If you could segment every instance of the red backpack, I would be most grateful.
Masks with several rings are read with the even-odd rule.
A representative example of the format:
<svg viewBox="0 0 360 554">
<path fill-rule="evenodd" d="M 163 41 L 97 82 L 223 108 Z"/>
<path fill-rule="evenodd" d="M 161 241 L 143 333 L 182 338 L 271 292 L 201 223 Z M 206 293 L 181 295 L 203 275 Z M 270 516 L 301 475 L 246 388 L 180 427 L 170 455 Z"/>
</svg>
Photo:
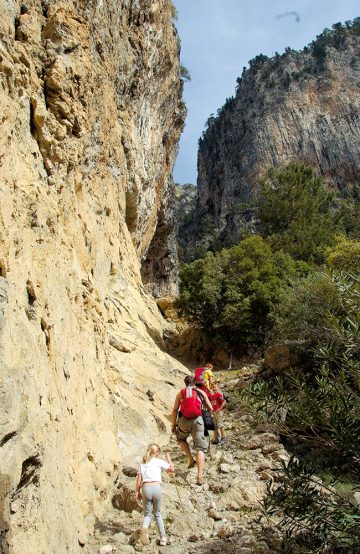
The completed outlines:
<svg viewBox="0 0 360 554">
<path fill-rule="evenodd" d="M 202 403 L 196 390 L 190 387 L 181 390 L 181 395 L 182 399 L 180 405 L 180 409 L 182 416 L 188 419 L 195 418 L 202 415 Z"/>
<path fill-rule="evenodd" d="M 205 367 L 197 367 L 195 371 L 195 381 L 196 383 L 201 382 L 203 382 L 204 378 Z"/>
</svg>

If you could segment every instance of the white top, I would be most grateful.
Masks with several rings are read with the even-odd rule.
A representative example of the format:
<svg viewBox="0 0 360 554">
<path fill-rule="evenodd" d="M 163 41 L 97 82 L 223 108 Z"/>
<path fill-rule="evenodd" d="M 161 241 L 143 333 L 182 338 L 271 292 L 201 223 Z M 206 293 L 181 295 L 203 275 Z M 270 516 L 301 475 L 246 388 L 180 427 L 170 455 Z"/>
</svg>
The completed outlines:
<svg viewBox="0 0 360 554">
<path fill-rule="evenodd" d="M 152 481 L 161 483 L 161 474 L 162 470 L 167 470 L 170 468 L 170 464 L 164 460 L 159 458 L 154 458 L 149 459 L 151 460 L 146 464 L 140 464 L 140 472 L 142 476 L 142 481 L 143 483 Z"/>
</svg>

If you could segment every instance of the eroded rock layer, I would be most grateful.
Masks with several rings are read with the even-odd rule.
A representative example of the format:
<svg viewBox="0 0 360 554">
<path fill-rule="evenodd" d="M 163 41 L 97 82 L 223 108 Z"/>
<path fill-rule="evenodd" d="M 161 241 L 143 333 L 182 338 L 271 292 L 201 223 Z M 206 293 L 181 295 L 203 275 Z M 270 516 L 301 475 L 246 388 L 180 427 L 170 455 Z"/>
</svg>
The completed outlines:
<svg viewBox="0 0 360 554">
<path fill-rule="evenodd" d="M 335 189 L 342 189 L 360 181 L 360 40 L 359 21 L 351 29 L 341 28 L 327 33 L 326 37 L 311 47 L 299 52 L 288 50 L 285 54 L 269 59 L 261 55 L 257 56 L 239 80 L 235 97 L 227 100 L 216 117 L 209 117 L 207 130 L 200 141 L 198 157 L 198 199 L 195 217 L 185 232 L 189 242 L 193 241 L 192 235 L 196 235 L 206 245 L 210 244 L 207 235 L 224 239 L 228 236 L 235 238 L 238 230 L 251 219 L 249 208 L 258 189 L 259 180 L 269 168 L 282 166 L 292 161 L 300 161 L 311 165 L 322 175 L 329 186 Z"/>
<path fill-rule="evenodd" d="M 179 75 L 179 45 L 168 0 L 105 0 L 29 1 L 0 0 L 0 158 L 1 162 L 0 207 L 0 550 L 4 552 L 60 553 L 80 551 L 96 521 L 105 508 L 105 500 L 119 460 L 131 458 L 150 437 L 157 438 L 165 431 L 164 413 L 170 409 L 169 378 L 174 362 L 161 350 L 164 323 L 153 300 L 145 294 L 141 274 L 141 259 L 148 260 L 143 276 L 149 290 L 170 292 L 175 287 L 174 270 L 167 280 L 152 264 L 157 262 L 156 244 L 173 269 L 173 246 L 164 244 L 171 233 L 163 233 L 164 213 L 170 230 L 171 171 L 184 116 Z"/>
</svg>

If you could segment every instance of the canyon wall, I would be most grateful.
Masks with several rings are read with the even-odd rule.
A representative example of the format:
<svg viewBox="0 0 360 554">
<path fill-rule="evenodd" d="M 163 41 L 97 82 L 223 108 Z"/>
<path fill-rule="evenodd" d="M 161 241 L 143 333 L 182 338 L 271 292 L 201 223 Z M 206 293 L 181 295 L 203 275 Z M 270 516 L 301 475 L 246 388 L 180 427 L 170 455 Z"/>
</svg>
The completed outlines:
<svg viewBox="0 0 360 554">
<path fill-rule="evenodd" d="M 312 166 L 323 176 L 327 185 L 336 191 L 360 182 L 360 24 L 355 21 L 353 25 L 328 31 L 322 37 L 299 53 L 289 49 L 282 55 L 277 55 L 270 59 L 260 54 L 250 62 L 250 66 L 237 81 L 236 96 L 227 100 L 216 116 L 209 116 L 207 128 L 199 142 L 198 163 L 198 199 L 193 221 L 180 231 L 190 244 L 203 244 L 206 248 L 216 236 L 225 241 L 227 236 L 235 240 L 242 227 L 253 225 L 252 215 L 249 209 L 258 190 L 259 180 L 269 168 L 282 166 L 292 161 L 303 162 Z"/>
<path fill-rule="evenodd" d="M 149 291 L 158 295 L 176 290 L 175 248 L 171 206 L 172 192 L 171 172 L 185 113 L 179 69 L 179 43 L 172 19 L 172 3 L 168 0 L 0 0 L 0 162 L 0 520 L 0 552 L 62 553 L 84 551 L 88 535 L 103 512 L 119 462 L 134 461 L 148 441 L 159 439 L 169 429 L 165 415 L 171 410 L 175 384 L 185 369 L 163 352 L 164 321 Z"/>
</svg>

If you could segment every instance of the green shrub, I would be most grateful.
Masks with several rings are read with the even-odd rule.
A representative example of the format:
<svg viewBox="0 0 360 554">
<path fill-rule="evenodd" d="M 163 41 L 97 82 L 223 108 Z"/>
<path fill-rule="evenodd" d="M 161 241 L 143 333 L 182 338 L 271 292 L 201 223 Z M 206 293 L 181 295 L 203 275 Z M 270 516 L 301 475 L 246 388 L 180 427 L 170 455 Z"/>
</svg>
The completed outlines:
<svg viewBox="0 0 360 554">
<path fill-rule="evenodd" d="M 171 16 L 174 20 L 175 21 L 179 20 L 178 19 L 178 11 L 174 4 L 173 4 L 172 0 L 170 0 L 170 4 Z"/>
<path fill-rule="evenodd" d="M 334 237 L 338 224 L 338 217 L 334 210 L 333 203 L 334 196 L 326 190 L 320 178 L 311 167 L 294 162 L 282 169 L 271 169 L 265 179 L 260 183 L 261 189 L 259 200 L 258 215 L 263 236 L 268 237 L 274 249 L 282 249 L 296 259 L 319 262 L 323 261 L 324 249 L 334 241 Z"/>
<path fill-rule="evenodd" d="M 340 213 L 343 225 L 343 230 L 349 238 L 360 240 L 360 185 L 355 185 L 350 189 L 343 191 L 340 198 L 337 199 L 339 213 Z"/>
<path fill-rule="evenodd" d="M 326 262 L 329 267 L 340 271 L 344 271 L 349 273 L 358 274 L 360 271 L 360 241 L 347 239 L 344 237 L 339 237 L 336 246 L 326 249 Z"/>
<path fill-rule="evenodd" d="M 360 288 L 358 278 L 349 275 L 325 272 L 316 272 L 309 274 L 306 278 L 295 281 L 292 287 L 282 291 L 279 296 L 279 301 L 272 311 L 271 316 L 273 323 L 272 342 L 293 341 L 298 343 L 300 349 L 304 349 L 310 358 L 315 350 L 331 344 L 341 353 L 349 339 L 347 329 L 349 324 L 353 337 L 357 336 L 350 321 L 354 321 L 354 325 L 360 324 Z"/>
<path fill-rule="evenodd" d="M 360 508 L 351 501 L 336 493 L 333 488 L 320 487 L 318 481 L 314 476 L 315 468 L 306 465 L 293 458 L 278 471 L 278 476 L 281 481 L 280 485 L 274 486 L 272 482 L 268 486 L 268 493 L 264 502 L 264 510 L 267 516 L 278 516 L 278 528 L 283 534 L 282 551 L 294 554 L 315 553 L 357 553 L 360 542 Z"/>
<path fill-rule="evenodd" d="M 305 341 L 303 347 L 311 364 L 311 369 L 289 371 L 269 382 L 256 383 L 244 394 L 248 401 L 268 419 L 276 424 L 284 434 L 299 437 L 311 448 L 325 448 L 329 464 L 336 465 L 346 463 L 355 471 L 360 472 L 360 280 L 354 276 L 334 273 L 332 275 L 320 274 L 301 281 L 290 301 L 290 291 L 285 292 L 278 305 L 278 320 L 274 330 L 275 340 L 300 338 Z M 293 309 L 289 310 L 291 302 Z"/>
<path fill-rule="evenodd" d="M 181 64 L 180 67 L 180 79 L 184 81 L 191 81 L 191 76 L 189 71 L 187 67 Z"/>
<path fill-rule="evenodd" d="M 183 267 L 180 273 L 180 295 L 178 304 L 184 313 L 196 320 L 216 338 L 228 344 L 258 342 L 263 343 L 268 325 L 268 315 L 271 308 L 277 301 L 281 289 L 289 284 L 290 280 L 302 272 L 308 270 L 307 266 L 293 261 L 291 257 L 281 252 L 274 253 L 264 239 L 258 236 L 252 236 L 242 241 L 236 246 L 223 250 L 215 255 L 208 253 L 206 257 Z"/>
<path fill-rule="evenodd" d="M 343 306 L 336 286 L 330 274 L 325 272 L 312 272 L 306 278 L 295 281 L 293 285 L 280 293 L 278 303 L 272 310 L 271 317 L 273 324 L 271 339 L 274 343 L 290 341 L 298 344 L 298 349 L 308 352 L 312 349 L 327 342 L 336 340 L 337 332 L 332 325 L 333 318 L 337 316 L 346 317 L 346 311 Z"/>
</svg>

